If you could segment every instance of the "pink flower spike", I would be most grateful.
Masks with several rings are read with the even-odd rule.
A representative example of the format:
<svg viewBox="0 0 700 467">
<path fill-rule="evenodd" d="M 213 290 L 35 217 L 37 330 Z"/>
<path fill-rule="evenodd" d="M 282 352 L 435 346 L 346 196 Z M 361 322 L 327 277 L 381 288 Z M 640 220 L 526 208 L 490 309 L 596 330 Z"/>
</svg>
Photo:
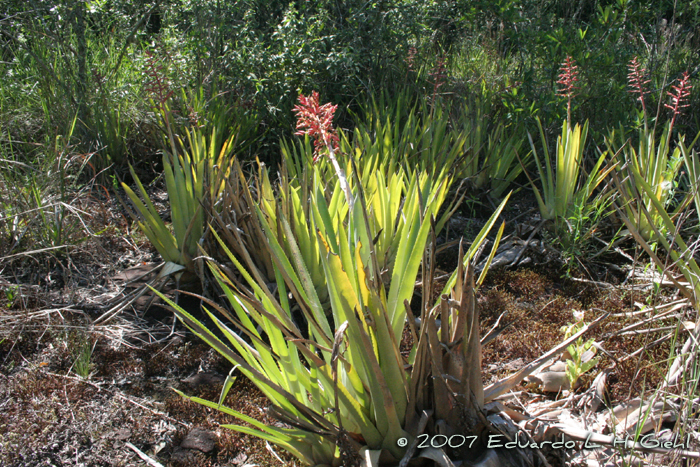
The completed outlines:
<svg viewBox="0 0 700 467">
<path fill-rule="evenodd" d="M 556 83 L 561 85 L 558 95 L 571 99 L 578 88 L 575 83 L 578 81 L 578 67 L 575 63 L 574 59 L 570 56 L 567 56 L 560 69 L 559 79 Z"/>
<path fill-rule="evenodd" d="M 690 92 L 692 88 L 690 81 L 689 73 L 685 71 L 677 86 L 672 86 L 672 91 L 667 93 L 671 98 L 671 104 L 665 104 L 665 107 L 672 110 L 674 119 L 678 115 L 680 114 L 683 108 L 689 107 L 689 105 L 686 101 L 690 95 Z"/>
<path fill-rule="evenodd" d="M 629 72 L 628 75 L 628 82 L 631 89 L 630 92 L 634 94 L 638 94 L 638 99 L 641 103 L 644 111 L 646 114 L 646 109 L 644 97 L 648 92 L 646 89 L 646 85 L 650 83 L 650 79 L 645 79 L 646 70 L 640 66 L 637 57 L 634 57 L 628 65 Z"/>
<path fill-rule="evenodd" d="M 408 67 L 409 71 L 414 69 L 415 58 L 417 54 L 417 49 L 412 46 L 409 48 L 407 60 Z"/>
<path fill-rule="evenodd" d="M 336 131 L 332 126 L 332 122 L 337 106 L 329 103 L 320 106 L 318 92 L 313 91 L 311 96 L 300 95 L 298 105 L 293 108 L 293 112 L 297 115 L 296 135 L 308 135 L 314 139 L 314 154 L 313 161 L 316 162 L 324 149 L 335 170 L 339 180 L 341 188 L 345 194 L 351 213 L 355 202 L 347 178 L 335 155 L 339 148 L 339 138 Z"/>
<path fill-rule="evenodd" d="M 314 162 L 316 162 L 325 148 L 329 153 L 338 151 L 339 145 L 339 138 L 336 131 L 333 127 L 332 122 L 337 106 L 330 103 L 319 105 L 319 93 L 314 90 L 310 96 L 304 96 L 303 94 L 299 96 L 299 104 L 293 108 L 293 112 L 297 115 L 296 135 L 308 135 L 314 139 Z"/>
<path fill-rule="evenodd" d="M 556 84 L 562 85 L 557 94 L 567 98 L 567 121 L 571 121 L 571 101 L 578 87 L 575 85 L 578 80 L 578 67 L 575 63 L 574 59 L 570 56 L 567 56 L 560 69 L 559 79 Z"/>
</svg>

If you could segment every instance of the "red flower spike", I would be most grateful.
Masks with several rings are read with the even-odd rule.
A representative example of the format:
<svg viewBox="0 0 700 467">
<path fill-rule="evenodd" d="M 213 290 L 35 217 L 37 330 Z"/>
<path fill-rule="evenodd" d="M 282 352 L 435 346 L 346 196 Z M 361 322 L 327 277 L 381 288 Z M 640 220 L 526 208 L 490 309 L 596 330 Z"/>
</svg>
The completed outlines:
<svg viewBox="0 0 700 467">
<path fill-rule="evenodd" d="M 444 83 L 447 77 L 445 63 L 442 57 L 437 60 L 436 66 L 432 70 L 429 75 L 433 80 L 434 88 L 433 97 L 435 97 L 437 91 Z"/>
<path fill-rule="evenodd" d="M 162 108 L 165 102 L 173 95 L 174 91 L 171 90 L 167 82 L 163 66 L 155 55 L 149 51 L 146 51 L 146 69 L 145 73 L 148 77 L 148 81 L 144 87 L 144 90 L 152 97 L 155 102 L 157 107 Z"/>
<path fill-rule="evenodd" d="M 557 94 L 567 98 L 567 121 L 571 121 L 571 101 L 577 89 L 576 83 L 578 80 L 578 67 L 575 63 L 574 59 L 570 56 L 567 56 L 564 62 L 560 68 L 559 80 L 556 82 L 561 86 Z"/>
<path fill-rule="evenodd" d="M 689 107 L 689 105 L 686 101 L 690 95 L 690 92 L 692 88 L 687 70 L 683 75 L 677 86 L 672 86 L 672 91 L 667 93 L 671 98 L 671 104 L 665 104 L 665 107 L 671 109 L 673 112 L 673 118 L 680 114 L 683 108 Z"/>
<path fill-rule="evenodd" d="M 638 99 L 641 103 L 644 111 L 646 114 L 646 109 L 644 97 L 648 92 L 646 89 L 646 85 L 650 83 L 650 79 L 645 79 L 646 71 L 639 63 L 637 57 L 634 57 L 628 65 L 629 72 L 628 75 L 628 82 L 631 89 L 630 92 L 634 94 L 638 94 Z"/>
<path fill-rule="evenodd" d="M 314 163 L 320 157 L 322 150 L 326 149 L 329 153 L 338 151 L 339 147 L 339 138 L 336 131 L 333 127 L 332 122 L 337 106 L 330 103 L 319 105 L 319 92 L 313 91 L 311 96 L 304 96 L 303 94 L 299 96 L 299 104 L 293 108 L 293 112 L 297 115 L 296 135 L 308 135 L 314 139 Z"/>
<path fill-rule="evenodd" d="M 556 83 L 561 85 L 558 95 L 571 99 L 578 88 L 575 84 L 578 80 L 578 66 L 575 65 L 575 62 L 571 56 L 567 56 L 560 69 L 559 79 Z"/>
</svg>

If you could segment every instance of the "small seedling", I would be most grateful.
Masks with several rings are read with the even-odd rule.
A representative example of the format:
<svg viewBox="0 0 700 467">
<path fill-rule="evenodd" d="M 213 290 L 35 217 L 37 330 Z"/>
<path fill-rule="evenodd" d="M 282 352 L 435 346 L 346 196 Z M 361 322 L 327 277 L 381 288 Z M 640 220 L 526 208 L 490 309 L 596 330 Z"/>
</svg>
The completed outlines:
<svg viewBox="0 0 700 467">
<path fill-rule="evenodd" d="M 570 386 L 573 390 L 580 376 L 581 376 L 597 365 L 599 358 L 591 358 L 584 362 L 583 359 L 585 353 L 589 351 L 595 353 L 596 349 L 593 345 L 594 341 L 592 338 L 586 341 L 581 337 L 575 342 L 567 347 L 570 358 L 566 362 L 566 375 L 570 382 Z M 584 311 L 574 311 L 573 314 L 576 321 L 572 324 L 565 326 L 561 329 L 565 334 L 565 340 L 580 331 L 585 325 L 584 320 Z"/>
<path fill-rule="evenodd" d="M 85 335 L 77 336 L 74 344 L 73 353 L 75 360 L 73 366 L 73 370 L 76 374 L 85 379 L 89 378 L 92 365 L 91 361 L 92 353 L 94 348 L 89 337 Z"/>
<path fill-rule="evenodd" d="M 15 285 L 14 285 L 6 287 L 3 291 L 5 296 L 5 297 L 8 302 L 7 304 L 8 308 L 12 307 L 16 298 L 17 298 L 17 293 L 19 290 L 19 286 Z"/>
</svg>

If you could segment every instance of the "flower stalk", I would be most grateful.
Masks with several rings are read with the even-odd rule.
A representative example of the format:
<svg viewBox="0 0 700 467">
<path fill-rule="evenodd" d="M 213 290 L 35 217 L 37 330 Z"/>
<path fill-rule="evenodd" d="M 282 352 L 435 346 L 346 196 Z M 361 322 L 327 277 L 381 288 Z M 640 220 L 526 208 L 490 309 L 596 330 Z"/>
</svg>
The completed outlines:
<svg viewBox="0 0 700 467">
<path fill-rule="evenodd" d="M 646 69 L 642 68 L 637 57 L 634 57 L 628 65 L 629 72 L 628 75 L 628 84 L 631 89 L 630 92 L 638 95 L 638 99 L 641 103 L 644 114 L 645 125 L 646 127 L 647 116 L 644 96 L 649 93 L 646 87 L 650 82 L 649 79 L 645 77 L 646 73 Z"/>
<path fill-rule="evenodd" d="M 175 158 L 178 153 L 174 134 L 173 133 L 169 116 L 170 112 L 167 103 L 174 93 L 167 81 L 165 73 L 165 68 L 155 55 L 151 51 L 146 51 L 146 69 L 145 73 L 148 77 L 148 81 L 144 89 L 153 101 L 153 105 L 155 109 L 162 114 L 164 121 L 169 143 L 173 154 Z M 167 52 L 163 51 L 166 57 L 169 58 Z"/>
<path fill-rule="evenodd" d="M 672 86 L 672 90 L 667 93 L 671 100 L 671 104 L 664 104 L 666 108 L 672 110 L 671 130 L 673 127 L 677 117 L 682 111 L 682 109 L 689 107 L 687 100 L 689 98 L 692 87 L 690 80 L 689 73 L 685 71 L 677 86 Z"/>
<path fill-rule="evenodd" d="M 337 106 L 330 103 L 319 105 L 319 95 L 317 91 L 313 91 L 311 96 L 300 95 L 298 105 L 293 108 L 293 112 L 297 115 L 296 135 L 308 135 L 314 139 L 314 163 L 321 157 L 322 152 L 327 151 L 327 155 L 331 162 L 339 179 L 340 185 L 345 194 L 351 213 L 354 206 L 354 198 L 351 191 L 344 171 L 336 158 L 336 154 L 339 150 L 339 138 L 332 122 Z"/>
<path fill-rule="evenodd" d="M 557 95 L 567 98 L 567 123 L 571 125 L 571 102 L 573 97 L 578 89 L 576 83 L 578 80 L 578 67 L 575 63 L 574 59 L 570 56 L 567 56 L 560 69 L 559 78 L 557 82 L 561 87 Z"/>
<path fill-rule="evenodd" d="M 435 108 L 435 105 L 439 88 L 443 85 L 447 77 L 446 71 L 445 60 L 442 58 L 438 58 L 437 63 L 429 75 L 433 80 L 433 93 L 432 97 L 433 109 Z"/>
</svg>

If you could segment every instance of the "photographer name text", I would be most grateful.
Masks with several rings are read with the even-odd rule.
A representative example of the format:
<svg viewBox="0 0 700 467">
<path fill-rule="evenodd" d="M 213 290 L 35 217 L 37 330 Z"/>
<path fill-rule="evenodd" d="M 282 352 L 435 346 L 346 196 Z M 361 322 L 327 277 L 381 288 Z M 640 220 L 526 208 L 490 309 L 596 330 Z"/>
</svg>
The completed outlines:
<svg viewBox="0 0 700 467">
<path fill-rule="evenodd" d="M 525 433 L 516 432 L 514 440 L 510 441 L 503 434 L 492 434 L 487 437 L 486 444 L 487 448 L 523 449 L 527 448 L 536 449 L 550 448 L 555 450 L 560 449 L 573 449 L 577 447 L 577 441 L 565 438 L 563 433 L 559 439 L 537 442 L 533 440 Z M 659 439 L 652 433 L 641 437 L 635 442 L 634 438 L 629 437 L 621 438 L 613 438 L 611 445 L 615 447 L 630 449 L 634 448 L 651 449 L 688 449 L 690 439 L 689 435 L 684 441 L 677 436 L 670 440 Z M 468 436 L 456 435 L 447 436 L 440 434 L 435 435 L 421 434 L 416 439 L 416 448 L 420 449 L 429 448 L 442 448 L 447 447 L 455 449 L 465 446 L 470 449 L 479 438 L 475 435 Z M 601 448 L 604 446 L 591 441 L 592 433 L 582 442 L 581 448 L 591 450 Z M 397 442 L 398 446 L 403 447 L 408 445 L 408 438 L 399 438 Z"/>
</svg>

